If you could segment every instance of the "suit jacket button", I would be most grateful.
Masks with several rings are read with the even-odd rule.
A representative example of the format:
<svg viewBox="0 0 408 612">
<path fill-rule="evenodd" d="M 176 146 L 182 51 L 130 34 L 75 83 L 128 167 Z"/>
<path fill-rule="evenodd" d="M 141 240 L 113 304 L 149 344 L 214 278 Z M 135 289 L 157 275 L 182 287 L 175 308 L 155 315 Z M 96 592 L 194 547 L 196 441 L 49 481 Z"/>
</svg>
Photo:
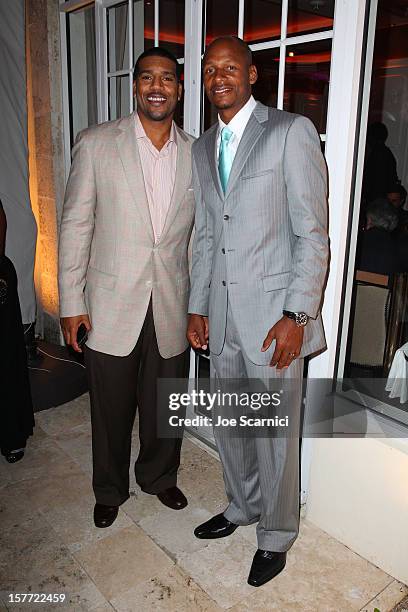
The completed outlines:
<svg viewBox="0 0 408 612">
<path fill-rule="evenodd" d="M 229 215 L 225 214 L 223 218 L 225 219 L 223 220 L 229 220 Z"/>
<path fill-rule="evenodd" d="M 222 248 L 222 253 L 225 254 L 225 248 Z"/>
<path fill-rule="evenodd" d="M 226 286 L 226 281 L 223 280 L 222 283 L 223 286 Z"/>
</svg>

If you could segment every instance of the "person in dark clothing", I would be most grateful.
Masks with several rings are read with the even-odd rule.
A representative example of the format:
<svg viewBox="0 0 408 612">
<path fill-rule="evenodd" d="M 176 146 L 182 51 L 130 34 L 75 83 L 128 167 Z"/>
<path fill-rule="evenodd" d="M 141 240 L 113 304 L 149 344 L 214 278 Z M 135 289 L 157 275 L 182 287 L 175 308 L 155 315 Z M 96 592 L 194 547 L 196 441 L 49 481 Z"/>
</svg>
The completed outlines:
<svg viewBox="0 0 408 612">
<path fill-rule="evenodd" d="M 400 263 L 395 239 L 392 233 L 396 228 L 398 224 L 398 214 L 393 208 L 391 204 L 384 198 L 378 198 L 368 205 L 366 213 L 366 222 L 365 229 L 361 234 L 358 246 L 357 265 L 358 269 L 379 274 L 390 275 L 400 271 Z"/>
<path fill-rule="evenodd" d="M 405 207 L 407 192 L 403 185 L 400 183 L 395 184 L 387 194 L 387 198 L 398 214 L 398 225 L 393 234 L 393 238 L 396 244 L 399 260 L 399 272 L 408 272 L 408 211 Z"/>
<path fill-rule="evenodd" d="M 34 422 L 33 409 L 28 374 L 26 353 L 20 307 L 17 291 L 17 278 L 15 269 L 10 259 L 5 255 L 6 219 L 2 205 L 0 200 L 0 336 L 1 340 L 0 359 L 0 445 L 1 453 L 9 463 L 14 463 L 23 457 L 27 439 L 33 432 Z"/>
<path fill-rule="evenodd" d="M 363 198 L 367 204 L 378 198 L 385 197 L 392 187 L 398 183 L 397 166 L 396 160 L 391 150 L 387 147 L 385 143 L 388 137 L 388 131 L 386 126 L 380 122 L 376 122 L 369 125 L 367 133 L 367 149 L 363 179 Z"/>
</svg>

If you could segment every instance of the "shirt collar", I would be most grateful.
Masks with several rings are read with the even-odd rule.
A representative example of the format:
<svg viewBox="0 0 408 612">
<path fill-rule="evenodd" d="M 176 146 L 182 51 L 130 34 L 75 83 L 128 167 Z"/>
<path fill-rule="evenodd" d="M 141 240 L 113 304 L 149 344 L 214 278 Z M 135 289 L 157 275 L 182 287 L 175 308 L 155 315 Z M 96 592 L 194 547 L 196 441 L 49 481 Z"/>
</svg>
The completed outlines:
<svg viewBox="0 0 408 612">
<path fill-rule="evenodd" d="M 227 125 L 238 139 L 241 138 L 246 126 L 253 111 L 257 103 L 252 94 L 249 99 L 246 103 L 231 120 L 228 124 L 225 124 L 218 115 L 219 127 L 219 132 Z"/>
<path fill-rule="evenodd" d="M 135 121 L 136 139 L 146 138 L 151 144 L 151 141 L 147 135 L 145 131 L 139 116 L 137 112 L 135 112 Z M 171 143 L 177 143 L 177 135 L 174 121 L 172 121 L 170 133 L 169 138 L 164 147 L 167 147 Z"/>
</svg>

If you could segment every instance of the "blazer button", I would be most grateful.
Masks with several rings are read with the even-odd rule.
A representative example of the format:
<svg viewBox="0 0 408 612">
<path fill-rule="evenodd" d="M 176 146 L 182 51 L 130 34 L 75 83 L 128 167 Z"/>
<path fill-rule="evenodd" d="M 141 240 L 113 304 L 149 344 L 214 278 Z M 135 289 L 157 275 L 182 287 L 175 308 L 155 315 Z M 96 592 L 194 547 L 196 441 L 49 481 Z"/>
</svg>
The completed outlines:
<svg viewBox="0 0 408 612">
<path fill-rule="evenodd" d="M 225 248 L 222 248 L 222 253 L 225 254 Z"/>
<path fill-rule="evenodd" d="M 223 220 L 229 220 L 229 215 L 225 214 L 223 218 L 225 219 Z"/>
<path fill-rule="evenodd" d="M 223 280 L 222 283 L 223 286 L 226 286 L 226 281 Z"/>
</svg>

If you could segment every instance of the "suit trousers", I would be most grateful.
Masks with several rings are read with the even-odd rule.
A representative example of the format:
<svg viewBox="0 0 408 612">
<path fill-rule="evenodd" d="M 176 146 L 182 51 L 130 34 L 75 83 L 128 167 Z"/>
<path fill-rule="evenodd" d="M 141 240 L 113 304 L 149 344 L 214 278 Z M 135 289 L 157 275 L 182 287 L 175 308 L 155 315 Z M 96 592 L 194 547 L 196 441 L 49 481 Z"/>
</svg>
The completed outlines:
<svg viewBox="0 0 408 612">
<path fill-rule="evenodd" d="M 93 465 L 93 486 L 96 502 L 107 505 L 120 505 L 129 498 L 129 470 L 130 466 L 132 431 L 137 407 L 139 412 L 139 429 L 140 449 L 135 465 L 136 482 L 145 493 L 155 494 L 176 485 L 182 439 L 157 438 L 158 419 L 168 418 L 168 405 L 157 402 L 157 378 L 187 378 L 189 362 L 189 349 L 177 356 L 165 360 L 159 353 L 153 319 L 152 304 L 151 300 L 137 344 L 128 356 L 120 357 L 98 352 L 85 346 L 85 360 L 90 391 L 91 407 Z"/>
<path fill-rule="evenodd" d="M 257 365 L 250 361 L 243 350 L 238 330 L 235 324 L 233 314 L 228 303 L 225 344 L 220 355 L 211 354 L 211 377 L 217 379 L 237 379 L 244 378 L 266 380 L 273 378 L 285 379 L 291 390 L 288 417 L 290 421 L 290 435 L 284 437 L 282 432 L 273 437 L 247 434 L 240 437 L 232 435 L 229 427 L 214 427 L 214 434 L 222 463 L 225 486 L 229 504 L 223 515 L 230 521 L 239 525 L 257 524 L 257 534 L 258 548 L 276 552 L 288 551 L 298 535 L 300 506 L 299 475 L 299 437 L 302 389 L 303 359 L 295 359 L 287 369 L 278 371 L 275 367 Z M 268 330 L 266 321 L 265 328 L 265 337 Z"/>
</svg>

